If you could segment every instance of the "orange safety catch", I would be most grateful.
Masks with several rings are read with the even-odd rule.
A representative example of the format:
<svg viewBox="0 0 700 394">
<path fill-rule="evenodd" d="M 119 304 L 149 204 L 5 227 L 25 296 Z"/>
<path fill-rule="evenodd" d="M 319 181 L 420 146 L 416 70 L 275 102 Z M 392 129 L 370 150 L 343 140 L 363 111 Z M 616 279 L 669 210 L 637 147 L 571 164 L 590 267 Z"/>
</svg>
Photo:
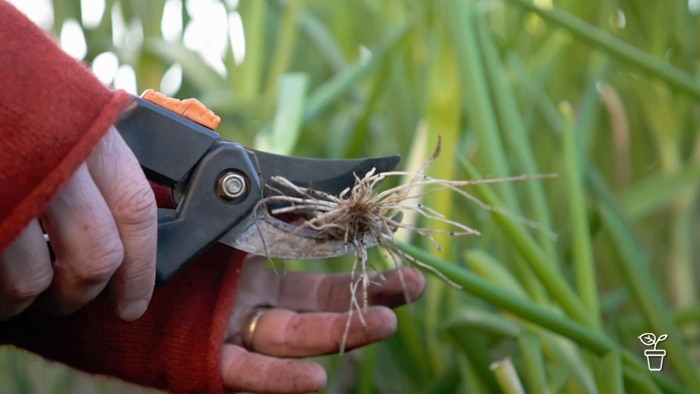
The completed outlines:
<svg viewBox="0 0 700 394">
<path fill-rule="evenodd" d="M 221 118 L 212 111 L 204 106 L 201 102 L 195 99 L 189 99 L 181 100 L 169 97 L 151 89 L 147 89 L 141 96 L 142 99 L 146 100 L 169 110 L 190 120 L 210 129 L 215 130 L 221 122 Z"/>
</svg>

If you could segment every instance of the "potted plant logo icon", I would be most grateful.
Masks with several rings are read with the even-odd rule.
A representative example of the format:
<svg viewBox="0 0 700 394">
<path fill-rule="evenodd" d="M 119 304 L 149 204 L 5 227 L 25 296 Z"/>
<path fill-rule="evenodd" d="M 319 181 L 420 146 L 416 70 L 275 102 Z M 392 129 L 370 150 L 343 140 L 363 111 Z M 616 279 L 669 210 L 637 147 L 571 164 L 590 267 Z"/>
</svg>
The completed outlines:
<svg viewBox="0 0 700 394">
<path fill-rule="evenodd" d="M 663 368 L 663 362 L 666 352 L 664 349 L 657 349 L 658 343 L 667 339 L 668 335 L 666 334 L 662 334 L 657 338 L 655 334 L 651 333 L 644 333 L 637 338 L 646 346 L 653 346 L 653 349 L 646 349 L 644 353 L 647 359 L 647 363 L 649 371 L 661 371 Z"/>
</svg>

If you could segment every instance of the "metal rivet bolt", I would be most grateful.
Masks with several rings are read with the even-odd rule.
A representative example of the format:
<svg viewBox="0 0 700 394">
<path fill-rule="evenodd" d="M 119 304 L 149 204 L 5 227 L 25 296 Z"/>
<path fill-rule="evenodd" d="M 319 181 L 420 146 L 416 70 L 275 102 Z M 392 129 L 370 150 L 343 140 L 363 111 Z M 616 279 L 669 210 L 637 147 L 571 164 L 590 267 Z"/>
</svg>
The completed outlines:
<svg viewBox="0 0 700 394">
<path fill-rule="evenodd" d="M 219 189 L 224 198 L 230 199 L 234 199 L 239 197 L 246 193 L 246 181 L 244 177 L 240 174 L 233 172 L 228 172 L 219 179 Z"/>
</svg>

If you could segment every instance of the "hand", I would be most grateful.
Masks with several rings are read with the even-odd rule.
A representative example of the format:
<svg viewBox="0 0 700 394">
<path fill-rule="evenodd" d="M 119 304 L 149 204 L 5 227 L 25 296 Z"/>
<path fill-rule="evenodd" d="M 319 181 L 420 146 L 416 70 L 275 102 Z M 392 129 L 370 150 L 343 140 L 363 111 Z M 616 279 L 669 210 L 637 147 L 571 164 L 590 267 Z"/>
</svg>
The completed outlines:
<svg viewBox="0 0 700 394">
<path fill-rule="evenodd" d="M 301 358 L 339 352 L 349 313 L 350 303 L 350 275 L 323 275 L 297 272 L 277 273 L 267 267 L 268 263 L 262 258 L 254 257 L 245 262 L 235 308 L 229 323 L 222 358 L 222 377 L 227 388 L 234 391 L 301 393 L 321 390 L 326 384 L 326 372 L 319 364 Z M 353 313 L 346 346 L 347 350 L 359 347 L 385 339 L 396 331 L 396 316 L 390 309 L 418 299 L 424 290 L 425 279 L 418 269 L 406 267 L 384 272 L 384 280 L 377 274 L 372 274 L 372 284 L 368 290 L 369 307 L 364 317 L 367 326 L 362 326 L 357 312 Z M 243 346 L 244 330 L 250 330 L 251 318 L 259 308 L 265 308 L 258 317 L 249 347 L 255 351 L 248 351 Z M 361 288 L 356 296 L 362 300 Z M 403 285 L 399 275 L 403 275 Z"/>
<path fill-rule="evenodd" d="M 111 128 L 92 154 L 51 202 L 40 218 L 32 220 L 19 236 L 0 256 L 0 321 L 20 313 L 32 304 L 40 294 L 44 293 L 50 311 L 59 314 L 72 313 L 91 301 L 108 286 L 114 299 L 118 317 L 127 320 L 135 320 L 145 312 L 154 287 L 157 228 L 157 209 L 153 193 L 136 159 L 115 128 Z M 56 261 L 52 263 L 44 234 L 45 229 L 56 256 Z"/>
</svg>

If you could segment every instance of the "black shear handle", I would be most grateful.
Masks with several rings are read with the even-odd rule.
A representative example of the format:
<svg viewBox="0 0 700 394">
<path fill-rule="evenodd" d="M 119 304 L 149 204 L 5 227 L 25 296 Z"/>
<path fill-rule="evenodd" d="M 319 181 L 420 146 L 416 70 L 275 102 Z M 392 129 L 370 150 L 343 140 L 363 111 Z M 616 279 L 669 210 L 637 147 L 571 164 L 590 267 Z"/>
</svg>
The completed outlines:
<svg viewBox="0 0 700 394">
<path fill-rule="evenodd" d="M 124 139 L 136 156 L 149 179 L 159 184 L 171 187 L 185 180 L 189 173 L 219 138 L 219 134 L 169 110 L 141 98 L 136 98 L 117 124 L 117 128 Z"/>
<path fill-rule="evenodd" d="M 162 285 L 177 272 L 202 253 L 250 214 L 260 197 L 260 179 L 253 160 L 247 150 L 239 145 L 219 138 L 219 134 L 168 110 L 141 98 L 137 98 L 117 124 L 117 129 L 135 154 L 149 180 L 162 185 L 183 190 L 183 196 L 175 209 L 159 209 L 157 265 L 156 272 L 156 285 Z M 223 182 L 232 175 L 243 187 L 243 191 L 233 199 L 220 191 L 226 186 Z"/>
</svg>

